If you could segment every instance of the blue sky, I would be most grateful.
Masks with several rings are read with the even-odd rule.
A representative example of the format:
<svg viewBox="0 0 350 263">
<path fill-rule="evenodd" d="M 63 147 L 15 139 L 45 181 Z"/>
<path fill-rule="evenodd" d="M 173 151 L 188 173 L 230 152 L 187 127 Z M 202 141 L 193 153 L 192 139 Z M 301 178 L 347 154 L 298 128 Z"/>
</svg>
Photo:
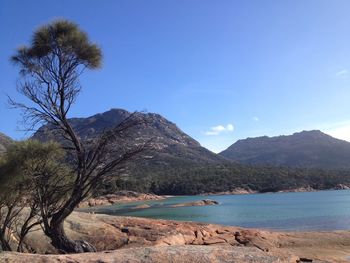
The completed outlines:
<svg viewBox="0 0 350 263">
<path fill-rule="evenodd" d="M 224 149 L 238 139 L 255 136 L 289 134 L 302 130 L 319 129 L 336 137 L 350 140 L 350 0 L 283 0 L 243 0 L 239 1 L 177 0 L 117 0 L 34 1 L 0 0 L 1 41 L 0 46 L 0 131 L 21 140 L 30 135 L 20 131 L 20 112 L 7 107 L 5 93 L 21 101 L 15 89 L 18 71 L 8 60 L 19 45 L 28 43 L 32 32 L 39 26 L 58 18 L 65 18 L 78 23 L 103 50 L 104 58 L 102 70 L 87 71 L 82 78 L 83 91 L 71 113 L 72 117 L 84 117 L 113 108 L 123 108 L 130 111 L 141 110 L 159 113 L 178 125 L 182 130 L 196 139 L 204 146 L 216 152 Z"/>
</svg>

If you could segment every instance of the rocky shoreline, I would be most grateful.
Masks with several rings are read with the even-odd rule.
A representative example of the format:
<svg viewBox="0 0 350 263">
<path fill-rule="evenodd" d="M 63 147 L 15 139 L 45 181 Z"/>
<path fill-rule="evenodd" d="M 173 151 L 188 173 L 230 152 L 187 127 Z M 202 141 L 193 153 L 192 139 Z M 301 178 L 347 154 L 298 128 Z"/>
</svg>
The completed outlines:
<svg viewBox="0 0 350 263">
<path fill-rule="evenodd" d="M 153 194 L 144 193 L 140 193 L 132 191 L 118 191 L 118 192 L 93 198 L 88 199 L 84 201 L 79 204 L 78 208 L 84 208 L 98 206 L 103 206 L 116 204 L 120 204 L 130 202 L 142 201 L 153 200 L 161 200 L 165 199 L 170 196 L 161 196 Z"/>
<path fill-rule="evenodd" d="M 229 191 L 219 192 L 211 192 L 200 194 L 198 194 L 202 196 L 219 195 L 239 195 L 254 194 L 275 193 L 279 193 L 308 192 L 324 191 L 341 190 L 349 190 L 350 186 L 348 185 L 343 184 L 339 184 L 334 187 L 329 189 L 317 189 L 310 186 L 301 187 L 276 191 L 260 192 L 250 189 L 242 188 L 238 187 L 233 189 Z"/>
<path fill-rule="evenodd" d="M 259 193 L 259 192 L 249 189 L 242 188 L 238 187 L 239 188 L 235 188 L 229 191 L 217 192 L 210 192 L 202 194 L 199 194 L 204 196 L 213 195 L 237 195 L 254 194 Z"/>
<path fill-rule="evenodd" d="M 197 206 L 204 206 L 213 205 L 217 205 L 220 203 L 214 200 L 206 199 L 202 199 L 204 200 L 194 201 L 195 202 L 180 203 L 173 205 L 169 206 L 172 207 L 180 207 Z"/>
<path fill-rule="evenodd" d="M 278 232 L 202 223 L 127 217 L 112 216 L 100 214 L 92 214 L 80 212 L 75 212 L 65 221 L 65 230 L 70 237 L 77 240 L 86 240 L 95 246 L 99 252 L 91 254 L 67 255 L 39 255 L 32 256 L 28 254 L 4 253 L 0 254 L 0 262 L 31 262 L 35 263 L 68 262 L 168 262 L 189 262 L 183 260 L 190 258 L 190 253 L 193 258 L 192 262 L 294 262 L 346 262 L 346 258 L 350 253 L 350 231 L 318 232 Z M 57 252 L 51 245 L 40 229 L 29 234 L 26 244 L 33 248 L 39 254 L 56 254 Z M 128 261 L 122 261 L 124 257 L 131 259 Z M 305 259 L 313 261 L 303 261 Z"/>
</svg>

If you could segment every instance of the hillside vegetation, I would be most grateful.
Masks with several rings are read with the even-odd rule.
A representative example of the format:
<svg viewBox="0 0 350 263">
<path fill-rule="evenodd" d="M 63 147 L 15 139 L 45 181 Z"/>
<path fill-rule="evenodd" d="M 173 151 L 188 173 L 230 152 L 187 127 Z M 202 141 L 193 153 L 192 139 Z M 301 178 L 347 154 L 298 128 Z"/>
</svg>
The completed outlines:
<svg viewBox="0 0 350 263">
<path fill-rule="evenodd" d="M 6 148 L 14 141 L 11 138 L 2 133 L 0 133 L 0 155 L 4 153 L 6 150 Z"/>
<path fill-rule="evenodd" d="M 255 166 L 240 164 L 228 160 L 228 154 L 217 155 L 206 149 L 193 139 L 182 131 L 173 123 L 158 114 L 150 113 L 137 113 L 145 123 L 131 128 L 127 139 L 136 142 L 146 141 L 152 139 L 152 148 L 144 153 L 138 158 L 129 164 L 119 177 L 113 176 L 100 187 L 95 193 L 96 195 L 110 193 L 120 190 L 133 190 L 141 192 L 152 192 L 158 194 L 197 194 L 211 192 L 231 191 L 236 188 L 243 188 L 261 192 L 286 190 L 304 187 L 311 187 L 315 189 L 326 189 L 337 188 L 341 184 L 350 185 L 350 172 L 345 169 L 331 169 L 335 167 L 340 168 L 346 168 L 346 161 L 350 155 L 346 155 L 347 143 L 333 138 L 318 131 L 304 132 L 290 136 L 282 136 L 271 140 L 271 145 L 275 141 L 285 140 L 290 143 L 280 143 L 291 152 L 297 150 L 300 144 L 305 148 L 309 147 L 308 153 L 311 157 L 314 152 L 319 152 L 319 156 L 326 156 L 332 153 L 345 165 L 341 166 L 330 165 L 322 169 L 309 165 L 313 168 L 303 167 L 283 167 L 285 163 L 276 161 L 275 165 L 269 164 Z M 70 120 L 72 125 L 80 137 L 87 141 L 92 140 L 102 132 L 115 126 L 132 114 L 122 109 L 112 109 L 112 110 L 86 118 L 75 118 Z M 42 141 L 54 139 L 61 140 L 59 136 L 50 130 L 50 126 L 43 126 L 33 137 Z M 259 145 L 268 152 L 275 148 L 267 143 Z M 286 159 L 285 155 L 276 154 L 276 160 Z M 323 164 L 321 158 L 314 157 L 319 163 Z M 299 144 L 292 140 L 301 140 Z M 303 154 L 300 159 L 307 159 Z M 325 164 L 333 164 L 330 160 Z M 294 148 L 288 145 L 294 143 Z M 248 139 L 252 142 L 256 139 Z M 243 163 L 244 161 L 236 160 Z"/>
</svg>

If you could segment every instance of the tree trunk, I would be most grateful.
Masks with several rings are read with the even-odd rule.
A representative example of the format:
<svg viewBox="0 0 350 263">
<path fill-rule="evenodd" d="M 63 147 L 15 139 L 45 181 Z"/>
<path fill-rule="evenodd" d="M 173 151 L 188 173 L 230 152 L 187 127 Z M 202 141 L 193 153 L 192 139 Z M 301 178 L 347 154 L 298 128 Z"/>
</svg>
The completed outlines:
<svg viewBox="0 0 350 263">
<path fill-rule="evenodd" d="M 47 229 L 45 231 L 51 240 L 52 245 L 62 253 L 77 253 L 92 252 L 96 252 L 95 247 L 91 244 L 85 241 L 81 240 L 71 240 L 66 234 L 64 228 L 64 221 L 73 211 L 76 206 L 76 200 L 71 200 L 70 204 L 55 214 L 52 218 Z"/>
<path fill-rule="evenodd" d="M 96 252 L 96 250 L 93 245 L 85 241 L 81 240 L 71 240 L 66 234 L 64 230 L 64 222 L 60 222 L 58 223 L 54 222 L 54 224 L 50 224 L 50 232 L 49 236 L 52 242 L 52 245 L 62 253 L 77 253 L 92 252 Z"/>
<path fill-rule="evenodd" d="M 8 242 L 7 241 L 2 234 L 1 236 L 0 234 L 0 242 L 2 250 L 3 251 L 12 251 L 12 249 Z"/>
</svg>

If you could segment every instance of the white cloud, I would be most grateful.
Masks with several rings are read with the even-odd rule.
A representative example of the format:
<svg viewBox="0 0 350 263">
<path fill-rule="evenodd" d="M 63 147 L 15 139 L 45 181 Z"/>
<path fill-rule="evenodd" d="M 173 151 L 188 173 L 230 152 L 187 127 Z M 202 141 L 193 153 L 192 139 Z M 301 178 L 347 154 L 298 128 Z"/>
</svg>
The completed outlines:
<svg viewBox="0 0 350 263">
<path fill-rule="evenodd" d="M 225 127 L 221 125 L 217 125 L 219 126 L 212 127 L 211 130 L 215 132 L 221 132 L 225 130 Z"/>
<path fill-rule="evenodd" d="M 259 120 L 259 118 L 255 116 L 254 115 L 253 120 L 256 122 L 260 121 Z"/>
<path fill-rule="evenodd" d="M 344 69 L 339 71 L 336 73 L 337 78 L 338 77 L 347 77 L 349 75 L 349 71 L 347 69 Z"/>
<path fill-rule="evenodd" d="M 227 124 L 226 126 L 220 125 L 212 127 L 207 131 L 203 134 L 210 136 L 214 136 L 219 135 L 224 132 L 231 132 L 235 129 L 234 128 L 233 124 Z"/>
<path fill-rule="evenodd" d="M 228 124 L 226 128 L 228 132 L 229 131 L 233 131 L 234 130 L 234 126 L 232 124 Z"/>
</svg>

